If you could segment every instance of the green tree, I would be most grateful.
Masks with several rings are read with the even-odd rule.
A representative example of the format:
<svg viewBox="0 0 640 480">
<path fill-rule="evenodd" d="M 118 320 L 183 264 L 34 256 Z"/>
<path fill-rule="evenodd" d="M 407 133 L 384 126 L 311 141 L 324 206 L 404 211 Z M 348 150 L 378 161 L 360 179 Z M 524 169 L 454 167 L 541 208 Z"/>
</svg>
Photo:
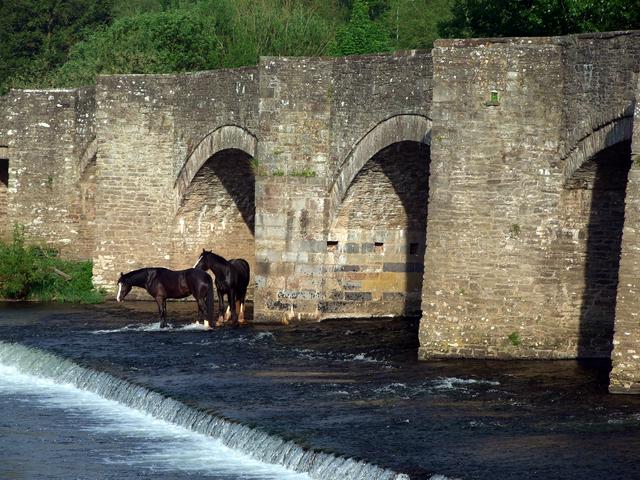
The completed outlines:
<svg viewBox="0 0 640 480">
<path fill-rule="evenodd" d="M 320 7 L 318 2 L 306 2 L 286 0 L 217 0 L 215 13 L 219 17 L 218 30 L 223 40 L 224 59 L 223 66 L 228 67 L 256 64 L 260 56 L 315 56 L 327 54 L 328 46 L 335 36 L 337 18 L 330 19 L 320 14 L 326 7 Z"/>
<path fill-rule="evenodd" d="M 110 26 L 98 30 L 71 49 L 68 62 L 48 76 L 41 84 L 64 86 L 76 86 L 93 83 L 97 74 L 136 73 L 165 73 L 204 70 L 257 64 L 260 55 L 318 56 L 327 53 L 327 48 L 335 33 L 335 24 L 318 15 L 313 7 L 299 2 L 283 0 L 215 0 L 196 2 L 183 1 L 184 7 L 173 8 L 179 2 L 157 4 L 153 12 L 117 18 Z"/>
<path fill-rule="evenodd" d="M 450 37 L 530 36 L 559 35 L 592 31 L 631 29 L 640 27 L 640 0 L 455 0 L 452 9 L 452 19 L 440 23 L 440 31 L 443 36 Z"/>
<path fill-rule="evenodd" d="M 25 86 L 38 85 L 43 75 L 67 61 L 69 48 L 85 36 L 88 31 L 105 24 L 110 20 L 111 4 L 109 0 L 3 0 L 0 4 L 0 94 L 5 93 L 11 86 Z"/>
<path fill-rule="evenodd" d="M 215 22 L 192 11 L 184 10 L 173 10 L 164 12 L 142 14 L 118 19 L 109 26 L 97 31 L 85 41 L 77 43 L 70 51 L 70 60 L 59 69 L 51 74 L 50 83 L 60 85 L 75 86 L 93 83 L 97 74 L 134 73 L 167 73 L 211 69 L 220 65 L 222 46 L 215 30 Z"/>
<path fill-rule="evenodd" d="M 388 0 L 388 7 L 382 16 L 384 22 L 390 32 L 394 49 L 412 49 L 416 48 L 427 49 L 433 47 L 433 41 L 439 37 L 438 24 L 451 17 L 451 10 L 454 0 Z"/>
<path fill-rule="evenodd" d="M 391 44 L 388 30 L 380 23 L 374 22 L 370 17 L 369 10 L 369 6 L 366 0 L 354 0 L 350 18 L 348 23 L 338 29 L 335 40 L 329 52 L 334 55 L 348 55 L 372 53 L 387 51 L 391 50 Z"/>
</svg>

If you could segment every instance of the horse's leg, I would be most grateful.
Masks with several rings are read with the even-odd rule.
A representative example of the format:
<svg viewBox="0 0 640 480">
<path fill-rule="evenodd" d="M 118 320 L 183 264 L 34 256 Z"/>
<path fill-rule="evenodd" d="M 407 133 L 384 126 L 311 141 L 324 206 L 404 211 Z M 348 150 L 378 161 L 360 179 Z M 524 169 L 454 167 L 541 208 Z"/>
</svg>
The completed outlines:
<svg viewBox="0 0 640 480">
<path fill-rule="evenodd" d="M 206 317 L 205 314 L 204 302 L 204 298 L 200 297 L 196 298 L 197 303 L 198 311 L 197 323 L 199 324 L 202 319 L 203 323 Z"/>
<path fill-rule="evenodd" d="M 244 309 L 246 293 L 246 289 L 245 291 L 240 293 L 237 301 L 239 313 L 239 323 L 242 325 L 246 324 L 246 321 L 244 315 Z"/>
<path fill-rule="evenodd" d="M 160 328 L 165 328 L 166 324 L 166 299 L 165 299 L 161 297 L 156 297 L 155 299 L 157 304 L 160 316 Z"/>
<path fill-rule="evenodd" d="M 219 313 L 218 318 L 216 322 L 216 326 L 222 326 L 224 322 L 224 305 L 223 294 L 221 290 L 217 289 L 218 298 L 219 302 Z"/>
<path fill-rule="evenodd" d="M 236 309 L 237 302 L 236 301 L 235 293 L 233 289 L 231 289 L 228 294 L 229 304 L 231 308 L 231 322 L 233 326 L 237 326 L 238 324 L 238 313 Z"/>
<path fill-rule="evenodd" d="M 206 290 L 206 293 L 204 298 L 205 316 L 204 322 L 204 326 L 208 329 L 212 327 L 214 322 L 213 305 L 214 301 L 213 300 L 213 286 L 211 282 Z"/>
<path fill-rule="evenodd" d="M 236 299 L 236 309 L 238 321 L 239 325 L 245 325 L 246 323 L 244 316 L 244 304 L 240 299 Z"/>
</svg>

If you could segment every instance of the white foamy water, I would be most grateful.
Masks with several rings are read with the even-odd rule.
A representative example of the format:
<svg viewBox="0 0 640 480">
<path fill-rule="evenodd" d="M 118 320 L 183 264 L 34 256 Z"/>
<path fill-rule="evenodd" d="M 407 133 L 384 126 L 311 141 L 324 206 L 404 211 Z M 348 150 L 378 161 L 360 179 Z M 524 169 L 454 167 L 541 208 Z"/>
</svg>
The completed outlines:
<svg viewBox="0 0 640 480">
<path fill-rule="evenodd" d="M 137 448 L 132 452 L 126 452 L 116 455 L 111 452 L 103 459 L 104 463 L 122 464 L 155 471 L 182 471 L 219 476 L 226 478 L 300 480 L 309 479 L 308 475 L 293 472 L 281 466 L 263 463 L 225 446 L 220 441 L 153 417 L 112 400 L 105 399 L 96 394 L 81 390 L 69 384 L 59 384 L 47 379 L 19 372 L 15 367 L 0 364 L 0 393 L 21 397 L 36 408 L 61 409 L 74 416 L 85 416 L 93 418 L 88 427 L 80 427 L 99 435 L 111 437 L 136 438 L 138 446 L 141 440 L 145 448 Z"/>
<path fill-rule="evenodd" d="M 474 385 L 485 385 L 496 386 L 500 385 L 500 382 L 496 381 L 472 379 L 468 379 L 453 377 L 445 377 L 437 379 L 433 383 L 433 388 L 440 390 L 452 390 L 459 389 L 464 390 L 466 387 Z"/>
<path fill-rule="evenodd" d="M 211 328 L 200 323 L 194 322 L 190 324 L 174 327 L 160 328 L 160 322 L 154 322 L 156 323 L 144 324 L 131 324 L 120 328 L 112 329 L 96 330 L 91 333 L 98 334 L 106 334 L 138 331 L 151 332 L 189 331 L 202 331 L 211 330 Z"/>
<path fill-rule="evenodd" d="M 232 453 L 239 456 L 243 465 L 249 460 L 254 467 L 259 466 L 261 470 L 257 477 L 253 472 L 247 476 L 234 472 L 230 475 L 214 477 L 226 480 L 238 480 L 244 478 L 303 478 L 292 472 L 303 473 L 314 479 L 327 480 L 407 480 L 409 476 L 356 459 L 313 450 L 255 428 L 204 412 L 173 399 L 108 374 L 83 367 L 69 360 L 44 351 L 16 344 L 8 344 L 0 341 L 0 364 L 7 368 L 15 368 L 9 378 L 23 375 L 30 378 L 23 381 L 5 382 L 5 385 L 26 385 L 40 394 L 51 388 L 63 388 L 54 395 L 47 395 L 47 402 L 69 389 L 74 393 L 61 401 L 65 406 L 74 405 L 79 408 L 86 403 L 90 405 L 88 410 L 99 416 L 111 409 L 90 403 L 106 401 L 111 407 L 124 408 L 127 412 L 146 417 L 151 423 L 158 422 L 163 426 L 160 432 L 169 432 L 162 443 L 170 444 L 171 439 L 176 437 L 174 427 L 183 435 L 203 441 L 211 441 L 220 447 L 228 448 L 220 455 L 209 452 L 209 458 L 225 457 L 229 460 L 233 459 Z M 175 460 L 177 448 L 171 448 L 168 455 L 165 450 L 156 451 L 135 456 L 117 455 L 108 461 L 144 465 L 151 461 L 155 471 L 163 471 L 153 462 L 162 459 Z M 194 460 L 206 458 L 195 448 L 196 453 L 184 458 L 184 465 L 193 465 Z M 84 398 L 84 394 L 92 395 L 90 401 L 79 400 L 79 404 L 73 403 L 78 397 Z M 148 425 L 141 427 L 144 433 L 156 431 Z M 129 416 L 117 413 L 113 417 L 119 421 Z M 38 388 L 39 382 L 44 382 L 48 386 L 43 389 Z M 128 425 L 129 431 L 141 430 Z M 181 447 L 177 450 L 189 451 Z M 175 463 L 169 468 L 177 468 Z M 119 423 L 116 431 L 121 430 Z M 268 473 L 263 475 L 262 468 Z M 210 466 L 216 468 L 215 462 Z"/>
</svg>

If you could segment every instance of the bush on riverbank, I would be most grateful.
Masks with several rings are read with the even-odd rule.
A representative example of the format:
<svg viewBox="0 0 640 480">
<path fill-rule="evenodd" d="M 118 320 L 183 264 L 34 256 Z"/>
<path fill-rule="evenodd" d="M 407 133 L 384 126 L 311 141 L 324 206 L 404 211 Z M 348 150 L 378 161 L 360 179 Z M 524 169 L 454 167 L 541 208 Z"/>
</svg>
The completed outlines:
<svg viewBox="0 0 640 480">
<path fill-rule="evenodd" d="M 13 238 L 11 242 L 0 241 L 0 297 L 10 299 L 89 303 L 98 303 L 103 301 L 105 294 L 101 291 L 95 289 L 92 283 L 92 261 L 69 261 L 58 257 L 58 253 L 53 249 L 36 245 L 26 245 L 24 237 L 24 229 L 17 225 L 14 229 Z"/>
</svg>

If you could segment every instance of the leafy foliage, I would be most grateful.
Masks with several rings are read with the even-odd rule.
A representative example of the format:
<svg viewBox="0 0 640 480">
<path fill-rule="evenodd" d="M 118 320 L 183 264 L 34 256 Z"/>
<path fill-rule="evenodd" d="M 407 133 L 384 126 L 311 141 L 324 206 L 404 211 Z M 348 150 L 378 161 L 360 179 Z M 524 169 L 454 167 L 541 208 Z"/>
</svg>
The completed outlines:
<svg viewBox="0 0 640 480">
<path fill-rule="evenodd" d="M 218 65 L 221 52 L 221 46 L 215 32 L 215 25 L 191 11 L 169 11 L 171 12 L 148 13 L 116 20 L 112 25 L 97 32 L 88 39 L 75 45 L 70 52 L 70 60 L 57 71 L 53 73 L 53 84 L 78 85 L 92 83 L 98 74 L 127 73 L 164 73 L 179 72 L 198 69 L 204 70 L 214 68 Z"/>
<path fill-rule="evenodd" d="M 354 0 L 350 18 L 347 24 L 338 29 L 336 35 L 336 39 L 329 52 L 334 55 L 348 55 L 372 53 L 392 50 L 388 32 L 383 26 L 375 22 L 370 18 L 369 11 L 369 6 L 366 0 Z"/>
<path fill-rule="evenodd" d="M 84 41 L 77 44 L 71 49 L 68 62 L 50 75 L 49 84 L 75 86 L 92 83 L 98 74 L 128 73 L 167 73 L 255 65 L 260 55 L 323 55 L 334 34 L 333 24 L 318 16 L 313 9 L 305 8 L 301 3 L 239 0 L 214 0 L 193 5 L 189 8 L 170 9 L 119 18 L 109 26 L 99 30 Z"/>
<path fill-rule="evenodd" d="M 42 77 L 65 62 L 70 48 L 94 29 L 109 22 L 111 18 L 111 2 L 107 0 L 1 0 L 0 5 L 0 94 L 4 93 L 11 87 L 27 85 L 42 85 Z"/>
<path fill-rule="evenodd" d="M 255 65 L 260 56 L 305 56 L 362 54 L 388 51 L 394 49 L 430 48 L 438 36 L 457 37 L 529 36 L 640 28 L 640 0 L 3 0 L 0 4 L 0 95 L 10 88 L 38 87 L 65 87 L 91 84 L 99 74 L 132 73 L 167 73 Z"/>
<path fill-rule="evenodd" d="M 450 18 L 453 0 L 389 0 L 389 8 L 385 13 L 382 18 L 391 34 L 393 44 L 395 49 L 427 49 L 432 47 L 434 40 L 439 37 L 438 24 Z"/>
<path fill-rule="evenodd" d="M 630 29 L 640 27 L 640 0 L 455 0 L 452 9 L 452 16 L 450 20 L 441 22 L 441 32 L 444 36 L 463 37 L 521 36 L 559 35 L 582 32 Z"/>
<path fill-rule="evenodd" d="M 104 293 L 96 290 L 92 283 L 92 261 L 67 261 L 59 258 L 54 250 L 34 245 L 26 245 L 24 238 L 24 229 L 17 225 L 14 229 L 13 239 L 11 243 L 0 242 L 0 297 L 15 299 L 31 299 L 35 300 L 90 303 L 97 303 L 104 300 Z M 65 278 L 55 271 L 62 272 L 71 278 Z"/>
</svg>

